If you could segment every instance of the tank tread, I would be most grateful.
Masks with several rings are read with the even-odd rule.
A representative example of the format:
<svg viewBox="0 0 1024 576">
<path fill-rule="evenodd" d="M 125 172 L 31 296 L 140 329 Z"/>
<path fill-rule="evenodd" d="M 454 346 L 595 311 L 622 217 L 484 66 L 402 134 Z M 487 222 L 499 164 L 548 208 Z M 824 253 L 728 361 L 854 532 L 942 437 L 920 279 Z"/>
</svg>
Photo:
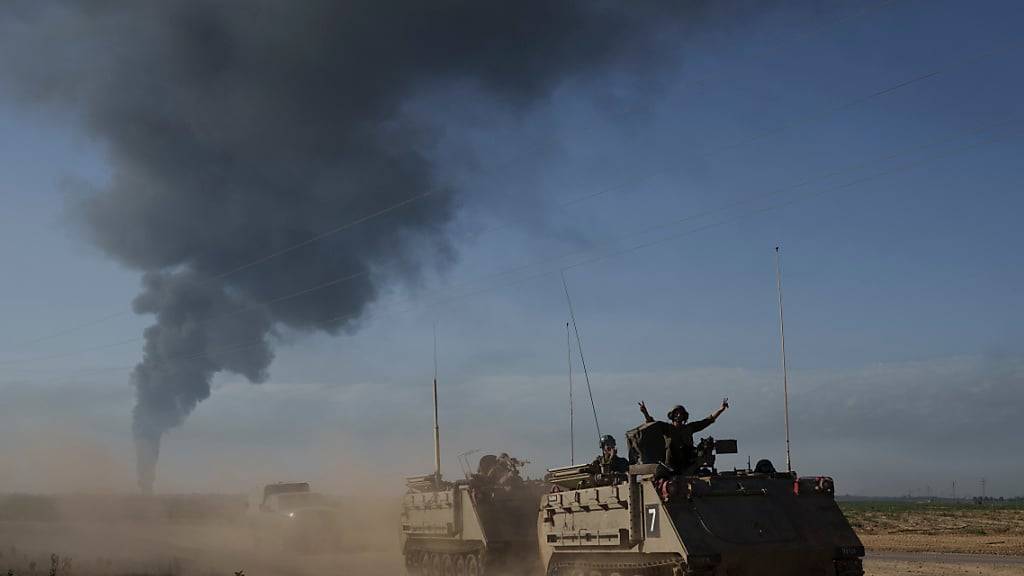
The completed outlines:
<svg viewBox="0 0 1024 576">
<path fill-rule="evenodd" d="M 552 560 L 548 568 L 547 576 L 713 576 L 713 570 L 691 568 L 678 556 L 658 558 L 618 560 L 589 557 L 583 558 Z"/>
<path fill-rule="evenodd" d="M 498 562 L 483 550 L 467 552 L 452 552 L 420 550 L 410 550 L 405 555 L 406 573 L 411 576 L 486 576 L 497 573 L 503 576 L 531 576 L 536 574 L 536 564 L 526 561 L 516 561 L 511 564 Z"/>
<path fill-rule="evenodd" d="M 406 573 L 412 576 L 483 576 L 485 563 L 483 555 L 478 553 L 452 553 L 417 551 L 406 554 Z"/>
</svg>

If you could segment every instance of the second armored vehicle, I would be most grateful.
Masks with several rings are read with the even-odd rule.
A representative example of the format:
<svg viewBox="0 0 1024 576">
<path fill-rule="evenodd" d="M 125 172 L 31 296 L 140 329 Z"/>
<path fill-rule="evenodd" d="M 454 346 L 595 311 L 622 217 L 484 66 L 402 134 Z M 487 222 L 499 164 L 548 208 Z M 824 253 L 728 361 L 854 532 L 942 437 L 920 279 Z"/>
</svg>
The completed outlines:
<svg viewBox="0 0 1024 576">
<path fill-rule="evenodd" d="M 521 478 L 519 470 L 521 462 L 504 454 L 499 457 L 491 455 L 482 457 L 476 473 L 468 474 L 466 479 L 453 482 L 444 481 L 436 474 L 407 479 L 407 493 L 403 498 L 401 519 L 402 547 L 408 573 L 426 576 L 477 576 L 499 572 L 503 574 L 536 574 L 539 564 L 536 537 L 536 518 L 539 502 L 547 490 L 545 483 Z"/>
</svg>

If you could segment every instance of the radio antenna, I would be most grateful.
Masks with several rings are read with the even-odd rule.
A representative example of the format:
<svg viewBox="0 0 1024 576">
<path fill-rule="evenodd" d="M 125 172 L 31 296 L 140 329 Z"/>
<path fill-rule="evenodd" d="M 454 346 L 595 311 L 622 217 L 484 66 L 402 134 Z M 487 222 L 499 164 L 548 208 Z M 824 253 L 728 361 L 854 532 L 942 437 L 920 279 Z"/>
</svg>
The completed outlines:
<svg viewBox="0 0 1024 576">
<path fill-rule="evenodd" d="M 440 485 L 441 477 L 441 466 L 440 443 L 438 409 L 437 350 L 437 340 L 436 321 L 433 326 L 433 358 L 434 368 L 433 387 L 434 431 L 435 482 Z"/>
<path fill-rule="evenodd" d="M 596 405 L 593 398 L 592 389 L 589 379 L 589 373 L 585 362 L 580 335 L 578 329 L 571 300 L 567 286 L 564 269 L 561 272 L 562 281 L 570 313 L 570 317 L 575 334 L 582 366 L 584 371 L 586 384 L 595 422 L 598 438 L 600 440 L 601 434 L 596 409 Z"/>
<path fill-rule="evenodd" d="M 790 431 L 788 397 L 788 367 L 785 346 L 783 299 L 781 279 L 781 265 L 780 246 L 775 246 L 775 259 L 780 325 L 781 358 L 782 362 L 784 385 L 784 410 L 786 442 L 786 464 L 788 472 L 792 472 L 792 468 L 790 444 Z"/>
<path fill-rule="evenodd" d="M 569 404 L 570 426 L 570 462 L 574 466 L 574 411 L 573 388 L 572 355 L 570 328 L 570 324 L 566 321 L 567 348 L 569 387 Z"/>
</svg>

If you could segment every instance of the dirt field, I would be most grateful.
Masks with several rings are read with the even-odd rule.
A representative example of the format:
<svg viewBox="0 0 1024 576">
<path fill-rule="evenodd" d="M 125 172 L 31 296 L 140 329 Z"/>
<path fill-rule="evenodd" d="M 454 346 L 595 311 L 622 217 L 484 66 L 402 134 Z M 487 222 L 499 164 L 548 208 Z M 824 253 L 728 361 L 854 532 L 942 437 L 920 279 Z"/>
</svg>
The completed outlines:
<svg viewBox="0 0 1024 576">
<path fill-rule="evenodd" d="M 865 562 L 865 576 L 959 576 L 963 575 L 980 576 L 1019 576 L 1024 574 L 1024 561 L 1017 562 L 1015 557 L 998 556 L 994 557 L 910 553 L 894 555 L 871 555 Z"/>
<path fill-rule="evenodd" d="M 972 504 L 893 502 L 843 502 L 843 509 L 869 551 L 869 556 L 864 565 L 869 576 L 894 576 L 898 575 L 939 576 L 975 575 L 992 576 L 1024 575 L 1024 503 L 1008 503 L 980 506 Z"/>
<path fill-rule="evenodd" d="M 60 576 L 185 576 L 230 575 L 241 571 L 250 576 L 269 575 L 296 576 L 332 574 L 363 574 L 367 576 L 392 576 L 402 572 L 395 520 L 399 514 L 390 499 L 347 503 L 346 525 L 342 527 L 345 543 L 336 553 L 302 556 L 284 551 L 270 543 L 258 544 L 245 512 L 244 500 L 221 497 L 188 496 L 144 499 L 133 497 L 0 497 L 0 574 L 39 576 L 54 573 Z"/>
<path fill-rule="evenodd" d="M 246 519 L 244 500 L 220 496 L 191 496 L 142 499 L 137 497 L 0 497 L 0 574 L 41 576 L 50 573 L 54 562 L 58 576 L 184 576 L 231 575 L 241 570 L 248 576 L 272 575 L 305 576 L 328 574 L 361 574 L 367 576 L 395 576 L 403 573 L 397 538 L 395 503 L 389 500 L 349 503 L 345 548 L 338 553 L 304 556 L 272 551 L 266 546 L 256 546 Z M 864 564 L 867 576 L 1024 576 L 1024 506 L 989 507 L 864 503 L 843 503 L 844 510 L 860 533 L 870 554 Z"/>
<path fill-rule="evenodd" d="M 892 502 L 851 502 L 842 504 L 843 510 L 869 550 L 891 552 L 914 552 L 988 554 L 1024 556 L 1024 503 L 1007 503 L 982 506 L 971 504 Z"/>
</svg>

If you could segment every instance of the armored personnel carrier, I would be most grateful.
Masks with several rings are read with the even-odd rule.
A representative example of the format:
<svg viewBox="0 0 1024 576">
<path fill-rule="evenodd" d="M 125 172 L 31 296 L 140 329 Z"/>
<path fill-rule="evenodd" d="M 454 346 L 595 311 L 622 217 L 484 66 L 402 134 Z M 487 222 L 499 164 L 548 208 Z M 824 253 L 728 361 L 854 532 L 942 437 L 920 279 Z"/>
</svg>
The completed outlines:
<svg viewBox="0 0 1024 576">
<path fill-rule="evenodd" d="M 499 457 L 490 455 L 482 457 L 476 473 L 468 473 L 465 479 L 452 482 L 445 481 L 437 474 L 407 478 L 407 492 L 403 498 L 401 517 L 402 548 L 408 574 L 427 576 L 478 576 L 500 572 L 504 574 L 536 574 L 539 566 L 536 536 L 536 521 L 539 502 L 548 489 L 542 481 L 522 479 L 519 469 L 523 462 L 503 454 Z"/>
<path fill-rule="evenodd" d="M 659 438 L 645 437 L 643 426 L 627 434 L 633 462 L 627 474 L 595 474 L 588 466 L 572 466 L 550 470 L 546 479 L 557 487 L 541 502 L 538 525 L 543 570 L 549 576 L 754 576 L 862 576 L 863 547 L 834 500 L 834 483 L 830 477 L 800 477 L 790 472 L 777 472 L 767 459 L 751 469 L 720 471 L 715 468 L 715 454 L 736 453 L 736 441 L 705 438 L 696 448 L 695 466 L 678 475 L 657 462 Z"/>
</svg>

